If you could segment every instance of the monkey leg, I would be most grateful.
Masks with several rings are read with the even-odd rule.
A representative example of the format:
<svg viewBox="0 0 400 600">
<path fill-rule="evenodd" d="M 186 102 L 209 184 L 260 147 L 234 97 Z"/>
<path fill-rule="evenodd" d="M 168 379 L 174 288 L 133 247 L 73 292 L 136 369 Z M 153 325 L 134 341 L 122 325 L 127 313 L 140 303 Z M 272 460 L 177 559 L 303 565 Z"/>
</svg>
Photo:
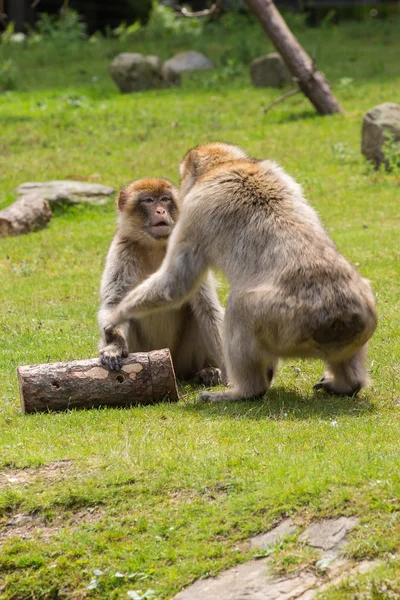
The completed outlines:
<svg viewBox="0 0 400 600">
<path fill-rule="evenodd" d="M 232 401 L 249 398 L 255 398 L 262 397 L 269 388 L 275 370 L 278 362 L 276 358 L 268 355 L 258 348 L 254 339 L 243 329 L 239 330 L 236 324 L 236 330 L 234 335 L 229 336 L 225 336 L 225 350 L 228 374 L 228 379 L 234 383 L 234 389 L 221 392 L 202 392 L 200 395 L 200 401 L 207 401 L 216 402 L 225 401 Z"/>
<path fill-rule="evenodd" d="M 366 343 L 358 352 L 349 359 L 339 362 L 327 362 L 327 370 L 321 380 L 314 385 L 314 389 L 322 389 L 331 394 L 352 396 L 357 394 L 360 390 L 368 385 L 369 379 L 365 365 L 367 347 Z"/>
</svg>

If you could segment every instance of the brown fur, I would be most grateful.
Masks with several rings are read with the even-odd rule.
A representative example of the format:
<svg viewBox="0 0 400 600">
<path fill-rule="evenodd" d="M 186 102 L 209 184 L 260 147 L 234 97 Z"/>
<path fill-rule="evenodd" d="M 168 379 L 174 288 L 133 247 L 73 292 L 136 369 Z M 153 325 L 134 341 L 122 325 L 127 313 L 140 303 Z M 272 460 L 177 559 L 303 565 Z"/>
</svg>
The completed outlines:
<svg viewBox="0 0 400 600">
<path fill-rule="evenodd" d="M 223 312 L 218 300 L 214 281 L 208 276 L 195 296 L 178 308 L 147 316 L 140 319 L 131 319 L 104 335 L 104 323 L 108 323 L 108 316 L 123 297 L 159 268 L 165 256 L 169 234 L 162 237 L 153 237 L 151 228 L 155 219 L 155 210 L 159 204 L 159 199 L 171 195 L 171 202 L 159 209 L 172 229 L 179 215 L 179 195 L 175 187 L 166 179 L 143 179 L 133 182 L 122 189 L 117 201 L 118 213 L 118 228 L 108 254 L 101 287 L 101 307 L 99 313 L 99 323 L 102 335 L 100 346 L 100 356 L 103 364 L 109 368 L 119 370 L 123 359 L 129 352 L 148 351 L 166 347 L 170 349 L 177 377 L 189 378 L 197 377 L 198 382 L 212 386 L 220 380 L 220 372 L 218 368 L 222 354 L 221 332 Z M 141 207 L 140 200 L 150 196 L 155 199 L 153 205 Z"/>
<path fill-rule="evenodd" d="M 235 385 L 234 390 L 217 394 L 203 394 L 203 398 L 226 400 L 263 395 L 268 388 L 280 358 L 297 357 L 311 357 L 323 359 L 327 365 L 326 375 L 316 386 L 332 393 L 352 395 L 369 382 L 365 367 L 366 344 L 376 328 L 375 301 L 369 284 L 338 251 L 324 229 L 316 213 L 305 200 L 300 186 L 275 163 L 248 158 L 239 147 L 215 143 L 197 147 L 187 154 L 181 166 L 181 196 L 183 202 L 180 220 L 172 236 L 165 261 L 157 272 L 126 298 L 111 316 L 110 323 L 115 324 L 134 314 L 147 314 L 164 306 L 177 306 L 193 292 L 210 266 L 218 268 L 225 273 L 231 285 L 224 325 L 224 348 L 229 380 Z"/>
</svg>

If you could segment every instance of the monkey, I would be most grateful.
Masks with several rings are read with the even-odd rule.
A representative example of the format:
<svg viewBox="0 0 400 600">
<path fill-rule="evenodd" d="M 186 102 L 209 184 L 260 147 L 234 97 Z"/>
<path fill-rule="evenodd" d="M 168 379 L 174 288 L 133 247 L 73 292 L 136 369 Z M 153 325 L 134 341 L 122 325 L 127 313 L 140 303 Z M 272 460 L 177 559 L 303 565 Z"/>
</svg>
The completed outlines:
<svg viewBox="0 0 400 600">
<path fill-rule="evenodd" d="M 171 237 L 166 256 L 161 268 L 126 297 L 109 317 L 108 329 L 134 316 L 148 315 L 162 307 L 179 307 L 197 288 L 210 267 L 217 268 L 226 275 L 231 287 L 225 311 L 223 335 L 225 361 L 228 378 L 234 388 L 219 392 L 202 392 L 199 400 L 224 401 L 261 397 L 269 390 L 281 358 L 318 358 L 325 362 L 326 370 L 322 378 L 314 387 L 336 395 L 354 395 L 369 383 L 365 363 L 367 344 L 377 326 L 375 300 L 369 283 L 340 253 L 324 228 L 318 215 L 305 198 L 301 186 L 274 161 L 252 159 L 238 146 L 216 142 L 198 146 L 187 153 L 180 167 L 182 207 L 179 221 Z"/>
<path fill-rule="evenodd" d="M 135 180 L 120 191 L 117 202 L 118 224 L 116 233 L 109 249 L 101 284 L 101 303 L 98 318 L 101 333 L 100 350 L 100 362 L 110 370 L 121 370 L 123 359 L 129 352 L 148 351 L 169 347 L 177 378 L 192 379 L 208 387 L 218 384 L 224 376 L 222 337 L 223 310 L 217 295 L 216 284 L 211 274 L 207 274 L 195 294 L 186 302 L 177 307 L 137 319 L 133 317 L 104 335 L 104 327 L 111 312 L 123 297 L 159 268 L 165 256 L 168 240 L 179 215 L 179 191 L 166 179 L 148 179 Z"/>
</svg>

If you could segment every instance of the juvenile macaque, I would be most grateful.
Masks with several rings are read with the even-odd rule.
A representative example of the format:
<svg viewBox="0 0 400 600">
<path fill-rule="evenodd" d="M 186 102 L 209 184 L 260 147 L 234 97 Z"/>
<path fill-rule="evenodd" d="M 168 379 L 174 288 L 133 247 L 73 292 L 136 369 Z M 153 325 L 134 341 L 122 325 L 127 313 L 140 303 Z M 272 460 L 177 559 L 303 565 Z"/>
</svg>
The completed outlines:
<svg viewBox="0 0 400 600">
<path fill-rule="evenodd" d="M 107 330 L 133 317 L 150 315 L 164 307 L 179 307 L 197 288 L 210 267 L 216 267 L 225 273 L 231 285 L 224 321 L 224 352 L 229 381 L 233 383 L 234 389 L 219 393 L 201 393 L 202 399 L 229 400 L 262 396 L 269 388 L 280 358 L 297 357 L 321 358 L 328 368 L 322 378 L 314 387 L 339 395 L 353 395 L 369 383 L 365 363 L 367 342 L 374 332 L 377 324 L 374 298 L 369 284 L 338 251 L 323 227 L 316 213 L 305 200 L 300 186 L 273 161 L 250 159 L 240 148 L 219 142 L 198 147 L 188 152 L 181 166 L 181 193 L 184 197 L 180 219 L 171 238 L 165 260 L 159 270 L 127 296 L 108 318 Z"/>
<path fill-rule="evenodd" d="M 118 228 L 109 250 L 101 285 L 101 306 L 98 317 L 102 337 L 100 345 L 100 356 L 102 364 L 113 370 L 120 370 L 123 358 L 130 352 L 147 351 L 163 348 L 170 348 L 176 375 L 183 378 L 194 378 L 205 385 L 215 385 L 221 380 L 219 367 L 223 369 L 221 332 L 223 319 L 223 310 L 218 300 L 215 283 L 209 273 L 188 301 L 180 303 L 179 307 L 160 307 L 164 309 L 137 319 L 135 315 L 104 334 L 104 326 L 109 323 L 109 316 L 121 300 L 144 280 L 159 268 L 165 256 L 168 240 L 179 214 L 179 196 L 175 187 L 166 179 L 141 179 L 133 182 L 121 191 L 118 201 Z"/>
</svg>

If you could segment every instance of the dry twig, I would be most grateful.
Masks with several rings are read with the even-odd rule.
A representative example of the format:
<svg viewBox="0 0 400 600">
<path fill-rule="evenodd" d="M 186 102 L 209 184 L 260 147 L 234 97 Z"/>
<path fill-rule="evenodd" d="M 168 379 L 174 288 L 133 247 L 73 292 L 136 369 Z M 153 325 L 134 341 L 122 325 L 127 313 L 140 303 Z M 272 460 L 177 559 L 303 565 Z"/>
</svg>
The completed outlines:
<svg viewBox="0 0 400 600">
<path fill-rule="evenodd" d="M 265 107 L 264 106 L 263 112 L 264 114 L 268 112 L 268 111 L 288 98 L 300 92 L 301 92 L 300 88 L 296 88 L 284 94 L 276 100 L 271 103 Z"/>
</svg>

